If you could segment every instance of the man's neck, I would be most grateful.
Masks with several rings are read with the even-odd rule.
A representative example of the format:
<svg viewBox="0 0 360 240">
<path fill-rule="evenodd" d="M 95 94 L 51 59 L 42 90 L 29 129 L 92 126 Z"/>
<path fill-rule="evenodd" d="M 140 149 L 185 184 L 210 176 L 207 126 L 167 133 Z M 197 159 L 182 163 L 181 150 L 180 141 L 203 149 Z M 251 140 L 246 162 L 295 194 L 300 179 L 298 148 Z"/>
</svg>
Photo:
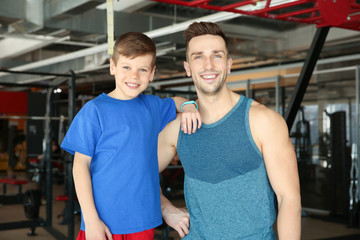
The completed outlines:
<svg viewBox="0 0 360 240">
<path fill-rule="evenodd" d="M 218 121 L 222 118 L 236 105 L 239 100 L 240 96 L 226 87 L 221 90 L 221 91 L 214 95 L 198 94 L 199 109 L 203 123 L 207 124 L 211 124 Z"/>
</svg>

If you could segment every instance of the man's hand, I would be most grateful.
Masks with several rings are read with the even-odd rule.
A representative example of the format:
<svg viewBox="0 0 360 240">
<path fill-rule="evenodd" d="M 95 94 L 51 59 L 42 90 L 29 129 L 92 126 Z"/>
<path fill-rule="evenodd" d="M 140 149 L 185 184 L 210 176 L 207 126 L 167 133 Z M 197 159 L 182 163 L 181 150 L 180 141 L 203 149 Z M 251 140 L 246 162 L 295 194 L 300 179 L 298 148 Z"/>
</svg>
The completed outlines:
<svg viewBox="0 0 360 240">
<path fill-rule="evenodd" d="M 173 206 L 169 206 L 166 210 L 163 210 L 163 217 L 166 223 L 171 227 L 177 231 L 181 238 L 185 237 L 185 235 L 189 233 L 189 216 L 188 211 L 184 208 L 178 208 L 172 205 Z"/>
<path fill-rule="evenodd" d="M 108 227 L 99 219 L 88 224 L 86 223 L 85 235 L 87 240 L 113 240 L 112 235 Z"/>
<path fill-rule="evenodd" d="M 199 112 L 196 108 L 194 104 L 190 104 L 183 106 L 183 112 L 181 115 L 181 130 L 185 133 L 192 134 L 190 133 L 195 133 L 197 129 L 199 129 L 201 126 L 201 117 Z"/>
</svg>

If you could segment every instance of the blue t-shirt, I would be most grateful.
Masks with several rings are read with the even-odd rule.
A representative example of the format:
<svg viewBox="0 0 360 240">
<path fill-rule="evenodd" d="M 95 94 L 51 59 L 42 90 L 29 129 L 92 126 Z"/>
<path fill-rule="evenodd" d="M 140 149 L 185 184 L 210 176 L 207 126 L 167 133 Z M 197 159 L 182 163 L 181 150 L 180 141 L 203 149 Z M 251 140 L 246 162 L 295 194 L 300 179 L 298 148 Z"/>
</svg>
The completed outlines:
<svg viewBox="0 0 360 240">
<path fill-rule="evenodd" d="M 60 147 L 72 154 L 78 152 L 92 157 L 90 171 L 95 205 L 100 218 L 109 228 L 112 234 L 125 234 L 143 231 L 160 225 L 162 221 L 160 199 L 157 151 L 158 135 L 166 124 L 176 118 L 176 110 L 174 101 L 170 98 L 163 99 L 152 95 L 139 95 L 136 99 L 126 100 L 114 99 L 103 93 L 96 98 L 86 103 L 74 119 Z M 83 218 L 81 224 L 81 230 L 85 230 Z"/>
</svg>

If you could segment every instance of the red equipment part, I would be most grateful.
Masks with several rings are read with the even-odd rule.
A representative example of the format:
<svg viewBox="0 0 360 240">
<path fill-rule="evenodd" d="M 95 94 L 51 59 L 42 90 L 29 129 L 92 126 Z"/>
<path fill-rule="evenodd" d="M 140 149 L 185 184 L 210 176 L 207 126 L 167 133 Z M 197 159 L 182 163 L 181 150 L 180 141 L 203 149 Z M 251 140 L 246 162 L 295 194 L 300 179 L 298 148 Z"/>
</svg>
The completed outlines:
<svg viewBox="0 0 360 240">
<path fill-rule="evenodd" d="M 213 0 L 153 0 L 153 1 L 166 3 L 206 9 L 218 11 L 225 11 L 243 14 L 246 15 L 289 21 L 312 24 L 316 24 L 317 27 L 323 27 L 327 26 L 336 27 L 360 31 L 360 3 L 356 0 L 289 0 L 285 1 L 279 0 L 244 0 L 225 5 L 215 5 Z"/>
<path fill-rule="evenodd" d="M 1 178 L 0 181 L 0 183 L 2 183 L 14 185 L 21 185 L 26 184 L 29 182 L 26 180 L 13 179 L 9 178 Z"/>
</svg>

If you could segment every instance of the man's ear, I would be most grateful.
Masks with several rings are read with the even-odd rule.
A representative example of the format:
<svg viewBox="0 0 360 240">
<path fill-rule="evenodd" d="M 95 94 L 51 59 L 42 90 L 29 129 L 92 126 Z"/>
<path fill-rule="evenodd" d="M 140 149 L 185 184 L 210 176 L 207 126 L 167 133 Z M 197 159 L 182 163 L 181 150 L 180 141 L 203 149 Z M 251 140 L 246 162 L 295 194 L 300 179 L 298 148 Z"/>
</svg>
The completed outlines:
<svg viewBox="0 0 360 240">
<path fill-rule="evenodd" d="M 184 68 L 186 71 L 187 76 L 190 77 L 191 77 L 191 72 L 189 66 L 189 65 L 185 60 L 184 62 Z"/>
<path fill-rule="evenodd" d="M 230 74 L 233 61 L 232 58 L 229 58 L 227 61 L 227 74 Z"/>
<path fill-rule="evenodd" d="M 110 65 L 109 70 L 110 68 L 110 73 L 111 75 L 115 75 L 116 64 L 115 63 L 111 57 L 110 59 Z"/>
</svg>

